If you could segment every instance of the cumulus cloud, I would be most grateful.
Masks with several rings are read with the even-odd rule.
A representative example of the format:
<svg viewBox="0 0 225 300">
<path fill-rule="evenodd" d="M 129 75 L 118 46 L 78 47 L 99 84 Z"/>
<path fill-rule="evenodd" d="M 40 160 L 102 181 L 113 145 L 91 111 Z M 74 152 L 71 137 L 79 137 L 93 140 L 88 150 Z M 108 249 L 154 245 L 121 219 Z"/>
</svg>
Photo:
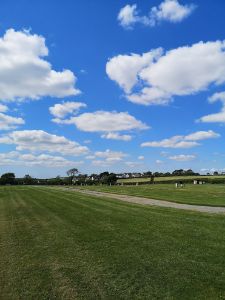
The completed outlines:
<svg viewBox="0 0 225 300">
<path fill-rule="evenodd" d="M 161 56 L 163 52 L 163 48 L 157 48 L 141 55 L 133 53 L 129 55 L 119 55 L 112 58 L 107 62 L 106 67 L 106 72 L 110 79 L 116 81 L 119 85 L 126 93 L 130 93 L 133 87 L 137 84 L 139 79 L 138 74 L 145 68 L 149 66 L 155 62 Z"/>
<path fill-rule="evenodd" d="M 183 162 L 187 161 L 191 161 L 195 159 L 197 157 L 194 155 L 187 155 L 182 154 L 178 155 L 170 156 L 169 159 L 172 160 Z"/>
<path fill-rule="evenodd" d="M 87 156 L 86 159 L 88 159 L 92 160 L 91 164 L 95 166 L 104 167 L 108 167 L 113 165 L 117 163 L 121 163 L 123 160 L 127 155 L 127 154 L 121 151 L 113 151 L 109 149 L 108 149 L 104 151 L 97 151 L 91 155 Z"/>
<path fill-rule="evenodd" d="M 64 118 L 66 115 L 71 114 L 75 114 L 79 112 L 80 108 L 88 106 L 84 103 L 79 102 L 75 102 L 69 101 L 71 102 L 64 102 L 60 104 L 56 104 L 53 106 L 49 108 L 50 113 L 55 117 L 58 118 Z"/>
<path fill-rule="evenodd" d="M 107 139 L 118 140 L 125 141 L 129 141 L 133 138 L 132 137 L 131 135 L 124 134 L 126 135 L 122 135 L 116 132 L 111 132 L 101 135 L 102 138 Z"/>
<path fill-rule="evenodd" d="M 158 7 L 154 7 L 151 9 L 150 18 L 150 24 L 153 26 L 161 22 L 162 21 L 168 21 L 173 23 L 177 23 L 188 17 L 193 11 L 196 7 L 196 5 L 192 4 L 188 4 L 184 5 L 180 4 L 177 0 L 164 0 Z"/>
<path fill-rule="evenodd" d="M 180 47 L 163 53 L 161 48 L 150 51 L 141 55 L 134 54 L 126 55 L 119 55 L 110 59 L 107 63 L 106 68 L 107 75 L 118 84 L 124 91 L 128 100 L 135 103 L 147 105 L 156 104 L 165 104 L 170 102 L 174 96 L 181 96 L 194 94 L 205 90 L 212 85 L 220 85 L 225 83 L 225 41 L 216 41 L 214 42 L 201 42 L 188 46 Z"/>
<path fill-rule="evenodd" d="M 58 118 L 52 120 L 59 124 L 72 124 L 76 126 L 79 130 L 89 132 L 116 132 L 128 130 L 140 129 L 140 130 L 149 128 L 148 126 L 126 112 L 118 112 L 112 111 L 114 112 L 102 111 L 98 111 L 91 113 L 84 113 L 77 116 L 74 116 L 68 119 L 63 120 Z"/>
<path fill-rule="evenodd" d="M 139 17 L 138 14 L 137 9 L 137 5 L 135 4 L 133 5 L 127 5 L 122 8 L 119 13 L 117 18 L 121 26 L 128 29 L 132 28 L 133 25 L 138 22 Z"/>
<path fill-rule="evenodd" d="M 82 161 L 78 162 L 71 161 L 64 158 L 60 156 L 54 156 L 46 154 L 35 155 L 31 154 L 23 154 L 19 152 L 15 151 L 11 151 L 13 152 L 4 153 L 0 153 L 0 165 L 5 166 L 11 165 L 15 166 L 28 166 L 32 167 L 35 166 L 56 167 L 63 167 L 70 166 L 79 165 L 83 163 Z"/>
<path fill-rule="evenodd" d="M 215 131 L 209 130 L 207 131 L 199 131 L 191 134 L 184 137 L 185 140 L 189 140 L 196 141 L 203 140 L 207 139 L 220 137 L 220 134 L 213 132 Z"/>
<path fill-rule="evenodd" d="M 178 0 L 165 0 L 157 7 L 152 7 L 148 15 L 144 16 L 140 15 L 136 4 L 124 6 L 120 11 L 117 17 L 120 25 L 126 29 L 132 29 L 135 24 L 139 23 L 148 26 L 152 27 L 164 21 L 175 23 L 181 22 L 181 21 L 189 16 L 197 6 L 192 4 L 183 5 L 178 2 Z"/>
<path fill-rule="evenodd" d="M 211 114 L 204 116 L 199 119 L 200 122 L 210 123 L 214 123 L 218 122 L 221 123 L 225 123 L 225 92 L 214 93 L 209 99 L 209 102 L 212 103 L 216 102 L 217 101 L 221 101 L 222 105 L 222 107 L 221 111 L 217 113 Z"/>
<path fill-rule="evenodd" d="M 107 151 L 98 151 L 94 153 L 94 156 L 98 158 L 102 158 L 105 159 L 106 162 L 114 162 L 121 161 L 125 156 L 126 158 L 127 154 L 120 151 L 112 151 L 109 149 L 105 150 Z"/>
<path fill-rule="evenodd" d="M 20 125 L 24 124 L 26 122 L 21 118 L 13 117 L 6 114 L 4 113 L 8 111 L 8 107 L 6 105 L 0 104 L 0 130 L 8 130 L 17 128 Z"/>
<path fill-rule="evenodd" d="M 197 141 L 213 138 L 217 138 L 221 136 L 211 130 L 208 131 L 199 131 L 185 136 L 181 135 L 177 136 L 174 136 L 170 138 L 161 140 L 162 141 L 155 141 L 145 142 L 141 144 L 141 147 L 153 147 L 172 148 L 190 148 L 201 145 Z"/>
<path fill-rule="evenodd" d="M 86 146 L 82 146 L 78 143 L 67 139 L 63 136 L 59 136 L 52 134 L 46 132 L 41 130 L 25 130 L 21 131 L 14 131 L 4 136 L 0 137 L 0 144 L 9 144 L 16 145 L 16 148 L 18 151 L 27 150 L 34 152 L 45 151 L 52 153 L 59 153 L 65 155 L 77 156 L 89 153 L 88 152 L 88 148 Z"/>
<path fill-rule="evenodd" d="M 60 97 L 64 97 L 78 94 L 80 91 L 75 88 L 76 76 L 69 70 L 64 70 L 60 72 L 53 70 L 51 64 L 44 59 L 48 54 L 48 49 L 45 43 L 44 37 L 36 34 L 32 34 L 26 30 L 22 31 L 16 31 L 13 29 L 9 29 L 0 40 L 0 100 L 11 101 L 26 99 L 38 99 L 43 96 Z"/>
</svg>

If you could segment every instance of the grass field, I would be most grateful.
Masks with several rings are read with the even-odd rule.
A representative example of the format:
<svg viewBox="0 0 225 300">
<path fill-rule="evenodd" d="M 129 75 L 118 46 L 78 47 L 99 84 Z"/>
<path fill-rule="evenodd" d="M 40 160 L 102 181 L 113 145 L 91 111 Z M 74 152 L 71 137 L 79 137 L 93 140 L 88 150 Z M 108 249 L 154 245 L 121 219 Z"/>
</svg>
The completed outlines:
<svg viewBox="0 0 225 300">
<path fill-rule="evenodd" d="M 123 194 L 134 196 L 138 196 L 143 197 L 155 199 L 166 200 L 173 202 L 181 203 L 202 205 L 217 206 L 225 206 L 225 185 L 212 184 L 198 185 L 189 184 L 182 188 L 175 188 L 175 185 L 169 184 L 157 184 L 153 185 L 127 186 L 109 186 L 105 185 L 101 186 L 92 186 L 78 187 L 80 188 L 112 193 Z"/>
<path fill-rule="evenodd" d="M 153 207 L 130 204 L 114 200 L 93 197 L 70 191 L 57 190 L 46 187 L 0 187 L 0 234 L 1 238 L 0 247 L 0 283 L 1 299 L 146 299 L 225 299 L 225 217 Z"/>
<path fill-rule="evenodd" d="M 160 177 L 155 177 L 154 180 L 155 182 L 162 181 L 169 181 L 167 182 L 178 180 L 176 181 L 184 180 L 188 180 L 186 179 L 192 180 L 196 179 L 201 180 L 203 181 L 208 179 L 213 180 L 221 179 L 225 179 L 225 175 L 220 175 L 218 176 L 178 176 Z M 120 183 L 129 183 L 144 182 L 148 182 L 152 179 L 150 178 L 129 178 L 127 179 L 118 179 L 117 182 Z"/>
</svg>

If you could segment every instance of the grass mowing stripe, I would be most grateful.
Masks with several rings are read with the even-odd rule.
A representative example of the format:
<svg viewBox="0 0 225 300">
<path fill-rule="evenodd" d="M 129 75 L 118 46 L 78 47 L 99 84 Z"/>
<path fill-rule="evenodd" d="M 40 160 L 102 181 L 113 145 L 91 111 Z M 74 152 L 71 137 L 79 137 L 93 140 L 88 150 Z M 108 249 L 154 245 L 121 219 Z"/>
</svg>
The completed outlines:
<svg viewBox="0 0 225 300">
<path fill-rule="evenodd" d="M 3 286 L 0 281 L 0 288 L 4 287 L 8 292 L 8 299 L 31 299 L 139 299 L 153 298 L 164 299 L 217 299 L 225 297 L 224 279 L 225 259 L 225 240 L 224 236 L 225 220 L 220 216 L 211 216 L 188 212 L 178 212 L 174 210 L 154 208 L 146 208 L 141 206 L 90 197 L 72 192 L 66 193 L 50 190 L 43 191 L 36 188 L 27 188 L 23 189 L 8 187 L 0 198 L 1 210 L 1 219 L 8 224 L 3 230 L 5 232 L 3 246 L 7 243 L 8 235 L 15 249 L 9 253 L 9 257 L 1 256 L 4 268 L 0 273 L 9 273 L 15 280 L 13 286 Z M 18 258 L 26 252 L 26 264 Z M 20 272 L 13 272 L 13 263 Z M 11 267 L 6 263 L 7 259 L 12 260 Z M 13 226 L 7 226 L 13 221 Z"/>
</svg>

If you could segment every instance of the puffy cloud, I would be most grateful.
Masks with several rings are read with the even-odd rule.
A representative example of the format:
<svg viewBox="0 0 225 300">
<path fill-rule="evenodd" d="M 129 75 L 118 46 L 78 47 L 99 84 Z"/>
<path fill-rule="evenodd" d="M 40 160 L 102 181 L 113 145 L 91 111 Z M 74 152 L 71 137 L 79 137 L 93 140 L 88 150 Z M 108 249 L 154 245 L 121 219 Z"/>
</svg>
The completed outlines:
<svg viewBox="0 0 225 300">
<path fill-rule="evenodd" d="M 112 151 L 108 149 L 105 151 L 98 151 L 94 153 L 95 157 L 100 158 L 106 159 L 104 160 L 107 162 L 115 162 L 120 161 L 125 157 L 128 155 L 120 151 Z"/>
<path fill-rule="evenodd" d="M 168 21 L 174 23 L 180 22 L 191 14 L 196 7 L 196 6 L 192 4 L 182 5 L 176 0 L 164 0 L 158 7 L 154 7 L 151 9 L 150 18 L 150 24 L 153 26 L 162 21 Z"/>
<path fill-rule="evenodd" d="M 191 4 L 183 5 L 179 4 L 178 0 L 165 0 L 157 7 L 152 7 L 149 13 L 149 15 L 145 16 L 140 16 L 136 4 L 124 6 L 120 11 L 118 15 L 118 20 L 121 26 L 127 29 L 132 29 L 136 23 L 140 23 L 146 26 L 150 26 L 152 27 L 158 24 L 162 21 L 166 21 L 174 23 L 180 22 L 191 14 L 196 7 L 195 5 Z"/>
<path fill-rule="evenodd" d="M 172 160 L 185 162 L 186 161 L 191 161 L 195 159 L 197 157 L 194 155 L 189 155 L 179 154 L 181 155 L 170 156 L 169 159 Z"/>
<path fill-rule="evenodd" d="M 0 143 L 5 144 L 11 144 L 16 145 L 16 149 L 20 151 L 24 150 L 28 150 L 33 152 L 46 151 L 53 153 L 58 153 L 66 155 L 76 156 L 86 154 L 88 151 L 88 147 L 82 146 L 78 143 L 67 139 L 63 136 L 59 136 L 51 134 L 41 130 L 24 130 L 22 131 L 14 131 L 4 136 L 0 137 Z"/>
<path fill-rule="evenodd" d="M 222 105 L 222 108 L 220 112 L 212 114 L 207 115 L 200 118 L 199 121 L 209 123 L 219 122 L 220 123 L 225 123 L 225 92 L 219 92 L 221 93 L 216 93 L 212 95 L 209 99 L 209 102 L 212 103 L 216 102 L 217 101 L 221 101 Z"/>
<path fill-rule="evenodd" d="M 13 29 L 9 29 L 1 39 L 0 37 L 0 100 L 12 101 L 20 99 L 38 99 L 43 96 L 60 97 L 75 95 L 79 93 L 80 91 L 74 87 L 76 80 L 75 75 L 69 70 L 64 70 L 60 72 L 53 70 L 51 64 L 43 58 L 48 56 L 48 49 L 45 44 L 45 39 L 41 36 L 25 31 L 16 31 Z"/>
<path fill-rule="evenodd" d="M 44 154 L 39 155 L 27 154 L 23 154 L 16 151 L 11 151 L 13 152 L 5 153 L 0 153 L 0 165 L 4 166 L 8 165 L 19 166 L 28 166 L 32 167 L 35 166 L 56 167 L 61 167 L 79 165 L 83 163 L 84 162 L 76 162 L 68 160 L 60 156 L 55 156 Z"/>
<path fill-rule="evenodd" d="M 111 166 L 116 163 L 123 161 L 123 160 L 127 155 L 126 153 L 119 151 L 113 151 L 108 149 L 104 151 L 97 151 L 92 155 L 87 156 L 86 159 L 88 159 L 92 160 L 91 164 L 95 166 L 102 167 L 107 167 Z"/>
<path fill-rule="evenodd" d="M 155 104 L 165 104 L 170 102 L 173 96 L 191 95 L 207 89 L 210 85 L 220 85 L 225 83 L 225 41 L 217 41 L 215 42 L 201 42 L 188 46 L 181 47 L 168 51 L 164 55 L 161 49 L 152 50 L 140 56 L 134 54 L 128 55 L 119 55 L 109 60 L 106 66 L 106 71 L 109 77 L 120 85 L 124 89 L 126 96 L 131 102 L 148 105 Z M 135 67 L 134 69 L 130 61 L 135 61 Z"/>
<path fill-rule="evenodd" d="M 145 129 L 149 128 L 148 126 L 126 112 L 118 112 L 112 111 L 114 112 L 102 111 L 98 111 L 91 113 L 84 113 L 77 116 L 71 117 L 70 119 L 62 120 L 58 118 L 52 120 L 56 123 L 63 124 L 74 124 L 79 130 L 89 132 L 115 132 L 128 130 L 141 129 Z"/>
<path fill-rule="evenodd" d="M 8 111 L 8 107 L 5 105 L 0 104 L 0 130 L 5 130 L 14 129 L 18 127 L 18 125 L 21 125 L 25 123 L 25 121 L 21 118 L 13 117 L 6 114 L 4 113 Z"/>
<path fill-rule="evenodd" d="M 138 20 L 139 19 L 137 9 L 137 5 L 135 4 L 133 5 L 127 5 L 123 7 L 120 11 L 118 15 L 118 20 L 121 26 L 125 27 L 126 28 L 132 28 L 132 24 L 133 26 Z"/>
<path fill-rule="evenodd" d="M 181 135 L 177 136 L 174 136 L 170 138 L 161 140 L 162 141 L 155 141 L 145 142 L 141 144 L 141 147 L 154 147 L 173 148 L 191 148 L 200 145 L 197 141 L 202 140 L 219 137 L 220 135 L 216 133 L 211 130 L 207 131 L 200 131 L 190 134 L 186 136 Z"/>
<path fill-rule="evenodd" d="M 84 103 L 78 102 L 64 102 L 60 104 L 55 104 L 55 105 L 49 108 L 49 110 L 52 115 L 57 118 L 63 118 L 67 115 L 70 114 L 74 114 L 78 113 L 80 108 L 88 106 Z"/>
<path fill-rule="evenodd" d="M 109 149 L 108 149 L 104 151 L 97 151 L 92 155 L 87 156 L 86 159 L 88 159 L 92 160 L 92 165 L 102 167 L 108 167 L 113 165 L 119 162 L 121 163 L 123 160 L 127 155 L 127 154 L 120 151 L 113 151 Z"/>
<path fill-rule="evenodd" d="M 144 53 L 141 55 L 133 53 L 129 55 L 119 55 L 110 59 L 106 65 L 106 72 L 110 79 L 116 81 L 119 85 L 126 93 L 130 93 L 131 89 L 138 83 L 138 75 L 142 70 L 150 65 L 158 58 L 162 55 L 162 48 L 158 48 L 146 53 Z"/>
<path fill-rule="evenodd" d="M 132 137 L 131 135 L 122 135 L 116 132 L 111 132 L 101 135 L 102 138 L 116 140 L 129 141 L 133 138 Z"/>
</svg>

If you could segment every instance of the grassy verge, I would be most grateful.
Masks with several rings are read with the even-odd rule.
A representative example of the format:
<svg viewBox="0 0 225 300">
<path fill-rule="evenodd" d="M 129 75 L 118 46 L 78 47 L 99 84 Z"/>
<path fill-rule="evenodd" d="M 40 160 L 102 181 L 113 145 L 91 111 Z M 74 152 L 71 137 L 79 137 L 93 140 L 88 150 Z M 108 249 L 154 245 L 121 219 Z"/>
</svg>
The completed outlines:
<svg viewBox="0 0 225 300">
<path fill-rule="evenodd" d="M 46 188 L 22 187 L 2 187 L 0 191 L 0 233 L 1 237 L 0 270 L 0 287 L 2 299 L 136 299 L 225 299 L 225 293 L 225 237 L 224 233 L 225 225 L 225 220 L 223 216 L 214 216 L 153 207 L 144 207 L 113 200 L 93 197 L 73 192 L 56 190 Z"/>
</svg>

